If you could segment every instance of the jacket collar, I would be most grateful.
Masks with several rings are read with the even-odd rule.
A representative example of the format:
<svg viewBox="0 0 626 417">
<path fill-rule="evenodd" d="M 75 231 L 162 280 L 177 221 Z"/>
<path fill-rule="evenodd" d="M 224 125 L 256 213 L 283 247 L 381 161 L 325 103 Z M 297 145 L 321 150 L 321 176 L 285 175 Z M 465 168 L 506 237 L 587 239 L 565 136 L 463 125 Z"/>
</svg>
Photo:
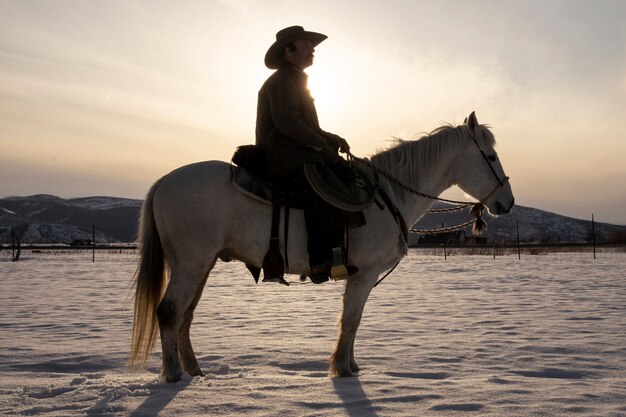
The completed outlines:
<svg viewBox="0 0 626 417">
<path fill-rule="evenodd" d="M 308 75 L 300 68 L 294 64 L 288 61 L 282 61 L 281 66 L 280 64 L 279 69 L 285 69 L 289 71 L 291 71 L 299 75 L 306 80 L 307 78 L 308 80 Z"/>
</svg>

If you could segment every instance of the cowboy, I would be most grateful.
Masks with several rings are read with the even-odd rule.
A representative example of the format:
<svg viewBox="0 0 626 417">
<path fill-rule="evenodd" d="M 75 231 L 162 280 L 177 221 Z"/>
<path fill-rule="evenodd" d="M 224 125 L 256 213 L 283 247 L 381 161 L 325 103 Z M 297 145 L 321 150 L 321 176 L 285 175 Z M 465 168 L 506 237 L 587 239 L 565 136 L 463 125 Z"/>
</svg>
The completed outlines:
<svg viewBox="0 0 626 417">
<path fill-rule="evenodd" d="M 290 26 L 276 33 L 276 40 L 270 47 L 265 56 L 265 65 L 270 69 L 277 70 L 265 81 L 258 94 L 258 101 L 256 127 L 256 145 L 265 146 L 270 174 L 278 178 L 300 178 L 302 186 L 307 188 L 307 203 L 304 211 L 308 235 L 308 245 L 310 270 L 309 277 L 315 283 L 328 282 L 333 261 L 333 249 L 340 247 L 343 239 L 343 227 L 337 227 L 331 219 L 337 219 L 336 209 L 323 202 L 310 187 L 304 178 L 303 165 L 310 162 L 333 166 L 345 162 L 338 154 L 338 150 L 347 153 L 350 148 L 346 140 L 334 134 L 325 131 L 320 128 L 314 101 L 307 86 L 307 75 L 303 70 L 313 64 L 315 47 L 328 37 L 319 33 L 306 31 L 300 26 Z"/>
</svg>

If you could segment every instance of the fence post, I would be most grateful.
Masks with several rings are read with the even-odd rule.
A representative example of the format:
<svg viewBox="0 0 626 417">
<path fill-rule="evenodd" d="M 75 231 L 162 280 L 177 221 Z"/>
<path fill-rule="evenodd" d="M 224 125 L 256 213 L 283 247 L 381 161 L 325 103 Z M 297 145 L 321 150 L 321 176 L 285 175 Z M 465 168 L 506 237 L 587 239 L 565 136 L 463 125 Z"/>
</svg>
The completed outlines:
<svg viewBox="0 0 626 417">
<path fill-rule="evenodd" d="M 445 237 L 444 235 L 443 247 L 444 253 L 444 260 L 447 260 L 447 251 Z M 444 224 L 442 221 L 442 229 L 444 229 Z M 444 234 L 445 236 L 445 231 Z"/>
<path fill-rule="evenodd" d="M 11 232 L 12 246 L 11 244 L 12 252 L 12 256 L 11 260 L 14 261 L 16 261 L 15 251 L 16 249 L 16 243 L 14 226 L 11 226 Z"/>
<path fill-rule="evenodd" d="M 592 238 L 593 256 L 595 260 L 596 258 L 596 249 L 595 230 L 595 224 L 594 215 L 592 212 Z"/>
<path fill-rule="evenodd" d="M 96 262 L 95 261 L 95 248 L 96 244 L 95 239 L 95 224 L 93 224 L 92 227 L 92 263 Z"/>
<path fill-rule="evenodd" d="M 519 227 L 519 223 L 516 219 L 516 226 L 517 242 L 518 260 L 521 260 L 520 243 Z"/>
</svg>

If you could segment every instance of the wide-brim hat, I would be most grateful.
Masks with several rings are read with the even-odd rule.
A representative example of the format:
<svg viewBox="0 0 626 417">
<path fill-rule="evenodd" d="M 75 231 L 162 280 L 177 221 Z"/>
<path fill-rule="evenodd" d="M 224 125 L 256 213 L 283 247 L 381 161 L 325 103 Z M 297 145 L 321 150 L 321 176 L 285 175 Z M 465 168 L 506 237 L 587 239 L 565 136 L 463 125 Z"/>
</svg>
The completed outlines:
<svg viewBox="0 0 626 417">
<path fill-rule="evenodd" d="M 319 33 L 307 31 L 306 32 L 302 26 L 293 26 L 280 30 L 276 35 L 276 40 L 269 48 L 265 56 L 265 65 L 270 69 L 277 69 L 282 60 L 282 54 L 285 47 L 295 41 L 302 39 L 310 41 L 315 48 L 318 45 L 328 37 L 326 35 Z"/>
</svg>

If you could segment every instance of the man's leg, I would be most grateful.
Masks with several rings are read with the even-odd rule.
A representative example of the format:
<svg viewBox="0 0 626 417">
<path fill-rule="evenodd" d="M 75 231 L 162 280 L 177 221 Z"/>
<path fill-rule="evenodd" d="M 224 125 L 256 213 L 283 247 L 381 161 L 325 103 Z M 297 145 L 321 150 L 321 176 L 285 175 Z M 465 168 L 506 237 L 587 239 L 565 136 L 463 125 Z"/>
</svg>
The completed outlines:
<svg viewBox="0 0 626 417">
<path fill-rule="evenodd" d="M 325 217 L 327 212 L 322 205 L 325 204 L 315 193 L 311 188 L 307 192 L 307 204 L 305 210 L 305 219 L 308 236 L 308 242 L 307 247 L 309 255 L 310 276 L 312 280 L 317 283 L 327 281 L 330 274 L 330 268 L 332 264 L 332 246 L 335 240 L 332 232 L 328 226 L 328 222 Z"/>
</svg>

